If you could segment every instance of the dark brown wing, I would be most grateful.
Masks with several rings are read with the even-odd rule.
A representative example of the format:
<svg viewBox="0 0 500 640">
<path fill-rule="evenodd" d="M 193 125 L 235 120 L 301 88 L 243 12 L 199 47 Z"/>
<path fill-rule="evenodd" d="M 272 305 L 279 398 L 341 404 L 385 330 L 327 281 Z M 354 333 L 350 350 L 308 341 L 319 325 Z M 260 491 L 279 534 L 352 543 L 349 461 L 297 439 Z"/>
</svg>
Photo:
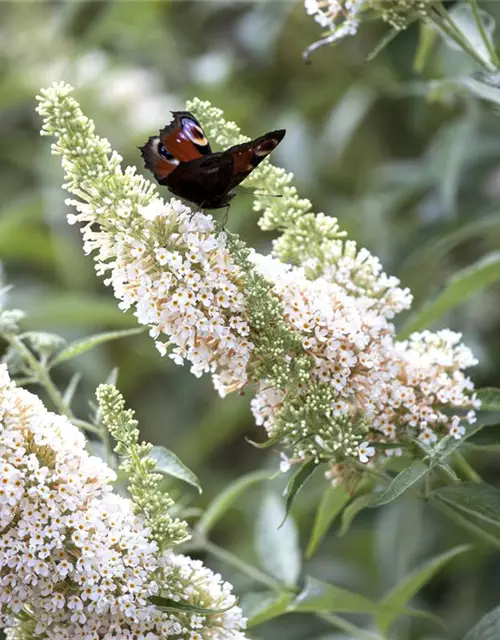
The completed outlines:
<svg viewBox="0 0 500 640">
<path fill-rule="evenodd" d="M 169 176 L 180 164 L 201 158 L 212 153 L 209 143 L 199 123 L 193 115 L 188 112 L 173 112 L 173 121 L 159 132 L 159 136 L 151 136 L 144 146 L 140 147 L 141 153 L 145 163 L 145 167 L 152 172 L 160 184 L 169 185 Z"/>
<path fill-rule="evenodd" d="M 223 153 L 215 153 L 179 165 L 175 172 L 171 174 L 168 183 L 169 190 L 182 198 L 208 209 L 223 207 L 227 203 L 228 186 L 232 173 L 232 157 Z"/>
<path fill-rule="evenodd" d="M 258 165 L 262 161 L 273 151 L 283 138 L 286 132 L 285 130 L 277 130 L 266 134 L 249 142 L 234 146 L 225 151 L 223 155 L 229 154 L 232 158 L 233 162 L 233 168 L 227 190 L 228 192 L 243 181 Z"/>
</svg>

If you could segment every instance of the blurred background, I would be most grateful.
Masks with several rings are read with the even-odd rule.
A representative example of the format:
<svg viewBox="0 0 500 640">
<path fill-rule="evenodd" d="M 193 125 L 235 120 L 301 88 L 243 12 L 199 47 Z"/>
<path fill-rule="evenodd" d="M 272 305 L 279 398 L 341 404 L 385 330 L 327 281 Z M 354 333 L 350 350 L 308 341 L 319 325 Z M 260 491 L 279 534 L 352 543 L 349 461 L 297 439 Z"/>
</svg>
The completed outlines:
<svg viewBox="0 0 500 640">
<path fill-rule="evenodd" d="M 386 269 L 414 291 L 416 309 L 440 291 L 452 275 L 500 248 L 500 119 L 498 110 L 453 80 L 475 71 L 470 59 L 438 42 L 421 73 L 414 70 L 419 26 L 411 26 L 369 63 L 367 57 L 388 29 L 382 23 L 364 24 L 359 34 L 334 48 L 324 47 L 306 65 L 301 52 L 321 35 L 321 28 L 306 14 L 302 2 L 161 1 L 163 2 L 0 2 L 0 255 L 5 283 L 12 285 L 8 305 L 27 311 L 26 328 L 57 333 L 70 340 L 100 331 L 136 326 L 133 315 L 119 313 L 114 297 L 94 274 L 92 260 L 83 256 L 78 230 L 67 225 L 60 162 L 50 155 L 48 138 L 40 138 L 34 98 L 40 87 L 60 79 L 72 84 L 86 114 L 94 120 L 99 134 L 108 138 L 128 163 L 143 169 L 137 146 L 169 121 L 169 112 L 195 96 L 209 100 L 252 137 L 276 128 L 287 128 L 286 138 L 273 154 L 273 162 L 295 173 L 298 190 L 320 210 L 336 216 L 352 238 L 380 257 Z M 145 334 L 103 346 L 55 370 L 58 384 L 65 385 L 76 369 L 84 374 L 74 410 L 85 418 L 96 387 L 118 366 L 118 386 L 137 413 L 145 440 L 171 448 L 198 476 L 205 491 L 201 497 L 183 486 L 192 506 L 203 507 L 230 481 L 255 468 L 277 469 L 278 452 L 253 449 L 244 438 L 265 439 L 253 423 L 247 396 L 233 395 L 221 401 L 208 378 L 197 379 L 156 352 L 151 339 Z M 342 538 L 335 525 L 306 569 L 310 575 L 378 598 L 422 560 L 470 538 L 436 513 L 409 497 L 380 510 L 365 511 Z M 455 560 L 419 594 L 416 604 L 444 618 L 445 631 L 429 620 L 404 619 L 393 632 L 396 639 L 456 640 L 500 600 L 499 557 L 479 543 L 473 551 Z M 500 385 L 500 288 L 493 285 L 453 310 L 440 324 L 460 331 L 481 362 L 472 375 L 478 385 Z M 267 486 L 246 492 L 243 510 L 233 507 L 215 532 L 216 541 L 252 563 L 259 563 L 252 533 Z M 251 630 L 259 640 L 348 639 L 313 616 L 288 615 Z M 231 207 L 228 227 L 261 252 L 269 251 L 272 235 L 260 232 L 249 195 L 241 194 Z M 295 503 L 294 518 L 304 548 L 324 482 L 318 472 Z M 242 592 L 257 589 L 246 577 L 213 558 L 204 557 Z M 498 480 L 498 454 L 480 457 L 471 449 L 471 459 L 488 481 Z M 488 2 L 488 11 L 500 19 L 500 4 Z M 278 493 L 284 482 L 279 478 L 271 486 Z"/>
</svg>

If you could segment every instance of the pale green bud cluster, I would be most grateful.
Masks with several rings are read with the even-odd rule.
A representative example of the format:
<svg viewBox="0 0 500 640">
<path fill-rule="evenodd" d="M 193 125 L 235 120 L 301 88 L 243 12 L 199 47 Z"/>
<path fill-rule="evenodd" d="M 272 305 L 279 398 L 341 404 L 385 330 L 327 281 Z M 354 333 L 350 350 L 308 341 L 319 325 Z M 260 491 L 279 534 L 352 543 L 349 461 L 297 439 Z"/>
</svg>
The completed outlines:
<svg viewBox="0 0 500 640">
<path fill-rule="evenodd" d="M 253 357 L 249 365 L 249 377 L 255 382 L 266 379 L 279 389 L 294 389 L 296 386 L 307 382 L 312 364 L 311 358 L 304 353 L 300 339 L 289 327 L 283 317 L 283 307 L 279 300 L 272 292 L 272 282 L 260 274 L 248 258 L 250 251 L 242 241 L 236 236 L 228 234 L 228 246 L 235 262 L 245 275 L 245 288 L 247 293 L 248 321 L 254 346 Z"/>
<path fill-rule="evenodd" d="M 126 409 L 123 397 L 117 389 L 111 385 L 104 384 L 99 386 L 96 393 L 99 403 L 102 422 L 117 443 L 114 451 L 122 458 L 121 468 L 125 473 L 129 481 L 129 491 L 132 497 L 136 511 L 144 516 L 146 525 L 150 528 L 152 537 L 158 544 L 161 549 L 169 548 L 186 540 L 188 536 L 186 523 L 171 516 L 168 511 L 174 506 L 174 502 L 166 492 L 159 488 L 163 477 L 154 471 L 156 463 L 149 455 L 153 446 L 148 443 L 139 443 L 138 421 L 134 419 L 134 412 L 130 409 Z"/>
<path fill-rule="evenodd" d="M 394 29 L 399 30 L 405 29 L 410 23 L 417 19 L 425 18 L 428 14 L 431 8 L 431 0 L 370 0 L 369 5 L 379 16 L 383 20 L 392 26 Z"/>
</svg>

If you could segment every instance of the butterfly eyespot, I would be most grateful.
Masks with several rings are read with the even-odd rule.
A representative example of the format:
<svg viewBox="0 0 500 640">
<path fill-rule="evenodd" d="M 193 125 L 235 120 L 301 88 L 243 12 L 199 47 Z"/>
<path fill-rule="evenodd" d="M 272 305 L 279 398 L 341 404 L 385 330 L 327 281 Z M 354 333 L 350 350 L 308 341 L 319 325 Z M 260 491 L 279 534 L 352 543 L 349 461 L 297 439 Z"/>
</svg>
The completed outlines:
<svg viewBox="0 0 500 640">
<path fill-rule="evenodd" d="M 160 141 L 158 144 L 158 153 L 162 156 L 169 161 L 174 159 L 174 157 L 168 150 Z"/>
<path fill-rule="evenodd" d="M 183 127 L 189 139 L 195 144 L 200 146 L 204 146 L 208 144 L 208 141 L 204 134 L 203 130 L 191 120 L 185 117 L 182 122 Z"/>
<path fill-rule="evenodd" d="M 167 148 L 163 145 L 161 141 L 158 144 L 158 151 L 159 155 L 166 159 L 167 161 L 168 162 L 177 166 L 180 162 L 175 158 L 173 154 L 169 152 Z"/>
</svg>

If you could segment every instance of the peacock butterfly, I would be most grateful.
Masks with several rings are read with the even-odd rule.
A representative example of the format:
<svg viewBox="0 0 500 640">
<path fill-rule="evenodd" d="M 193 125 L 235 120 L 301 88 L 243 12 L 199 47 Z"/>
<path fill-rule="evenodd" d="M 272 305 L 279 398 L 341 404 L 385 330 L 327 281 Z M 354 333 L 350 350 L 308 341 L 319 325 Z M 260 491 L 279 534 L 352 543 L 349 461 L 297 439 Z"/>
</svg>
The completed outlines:
<svg viewBox="0 0 500 640">
<path fill-rule="evenodd" d="M 215 209 L 228 206 L 234 194 L 232 190 L 244 180 L 265 157 L 271 153 L 284 137 L 285 130 L 273 131 L 248 142 L 233 146 L 222 152 L 212 152 L 209 142 L 199 122 L 191 113 L 184 111 L 174 111 L 172 122 L 159 132 L 159 136 L 152 136 L 140 150 L 147 169 L 151 171 L 159 184 L 167 186 L 172 193 L 205 209 Z"/>
</svg>

